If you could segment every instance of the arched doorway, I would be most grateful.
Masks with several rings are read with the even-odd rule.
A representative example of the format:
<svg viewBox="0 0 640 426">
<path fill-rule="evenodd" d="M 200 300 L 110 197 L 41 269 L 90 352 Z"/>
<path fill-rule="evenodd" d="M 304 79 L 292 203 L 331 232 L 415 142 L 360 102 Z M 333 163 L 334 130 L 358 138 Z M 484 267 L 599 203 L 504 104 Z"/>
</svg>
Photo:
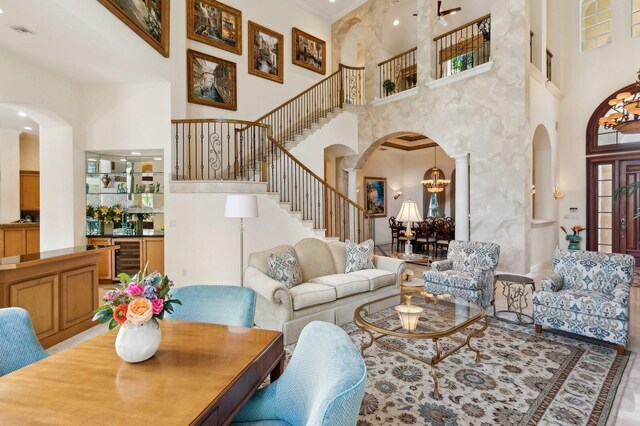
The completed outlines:
<svg viewBox="0 0 640 426">
<path fill-rule="evenodd" d="M 640 207 L 640 195 L 636 192 L 626 196 L 614 197 L 615 190 L 624 185 L 640 180 L 640 133 L 619 132 L 615 129 L 607 128 L 599 124 L 599 119 L 612 110 L 609 101 L 622 92 L 636 93 L 637 87 L 634 83 L 617 91 L 603 101 L 592 114 L 587 127 L 587 230 L 587 246 L 589 250 L 630 254 L 636 258 L 636 264 L 640 264 L 640 225 L 635 217 Z"/>
<path fill-rule="evenodd" d="M 554 217 L 553 179 L 551 143 L 549 133 L 544 125 L 539 125 L 536 129 L 533 138 L 533 172 L 532 181 L 535 188 L 532 205 L 532 215 L 533 219 L 543 219 L 548 220 Z"/>
</svg>

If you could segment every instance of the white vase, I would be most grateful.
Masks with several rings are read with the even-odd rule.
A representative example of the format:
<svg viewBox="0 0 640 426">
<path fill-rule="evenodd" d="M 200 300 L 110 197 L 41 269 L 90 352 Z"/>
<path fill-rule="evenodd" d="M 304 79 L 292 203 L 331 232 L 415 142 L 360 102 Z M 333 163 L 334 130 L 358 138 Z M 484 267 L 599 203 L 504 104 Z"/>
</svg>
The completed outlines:
<svg viewBox="0 0 640 426">
<path fill-rule="evenodd" d="M 125 324 L 121 325 L 115 343 L 117 354 L 124 360 L 130 363 L 136 363 L 144 361 L 150 358 L 156 353 L 161 341 L 161 331 L 159 325 L 153 321 L 148 321 L 141 325 L 133 325 Z"/>
</svg>

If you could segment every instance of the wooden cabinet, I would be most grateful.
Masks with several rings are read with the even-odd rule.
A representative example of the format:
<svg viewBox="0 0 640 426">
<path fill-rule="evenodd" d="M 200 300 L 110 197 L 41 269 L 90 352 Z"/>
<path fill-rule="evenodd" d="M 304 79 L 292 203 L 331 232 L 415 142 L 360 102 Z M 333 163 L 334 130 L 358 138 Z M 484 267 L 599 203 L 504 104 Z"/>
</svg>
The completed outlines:
<svg viewBox="0 0 640 426">
<path fill-rule="evenodd" d="M 117 278 L 117 274 L 124 272 L 132 276 L 143 269 L 148 262 L 147 272 L 158 271 L 164 275 L 164 237 L 158 237 L 149 238 L 139 237 L 127 237 L 117 238 L 95 237 L 88 237 L 88 245 L 117 245 L 120 247 L 115 253 L 110 251 L 102 254 L 98 267 L 99 273 L 99 277 L 101 281 L 111 281 Z"/>
<path fill-rule="evenodd" d="M 20 171 L 20 209 L 23 211 L 40 211 L 40 179 L 39 172 L 35 171 Z"/>
<path fill-rule="evenodd" d="M 99 280 L 108 281 L 112 281 L 114 277 L 113 256 L 113 251 L 106 251 L 101 253 L 99 262 L 98 263 L 98 274 Z M 98 246 L 112 245 L 112 238 L 88 238 L 88 244 L 91 245 L 100 245 Z"/>
<path fill-rule="evenodd" d="M 31 223 L 25 223 L 21 224 L 10 224 L 0 225 L 0 257 L 8 257 L 36 253 L 40 252 L 40 238 L 39 225 Z"/>
<path fill-rule="evenodd" d="M 150 238 L 143 240 L 143 265 L 148 263 L 147 270 L 148 272 L 159 271 L 161 275 L 164 275 L 164 238 Z"/>
<path fill-rule="evenodd" d="M 60 329 L 59 322 L 59 282 L 57 273 L 38 278 L 30 279 L 9 285 L 9 302 L 7 306 L 21 307 L 29 311 L 36 336 L 40 340 L 47 338 L 58 333 Z"/>
</svg>

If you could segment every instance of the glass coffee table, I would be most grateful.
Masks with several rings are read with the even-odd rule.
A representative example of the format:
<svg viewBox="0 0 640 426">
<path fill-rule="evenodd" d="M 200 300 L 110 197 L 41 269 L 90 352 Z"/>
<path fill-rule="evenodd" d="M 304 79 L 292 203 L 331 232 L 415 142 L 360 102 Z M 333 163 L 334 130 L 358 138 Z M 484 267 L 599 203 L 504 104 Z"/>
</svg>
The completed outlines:
<svg viewBox="0 0 640 426">
<path fill-rule="evenodd" d="M 392 253 L 387 256 L 397 259 L 403 260 L 407 263 L 421 265 L 431 265 L 431 258 L 428 256 L 414 253 L 407 257 L 404 253 Z"/>
<path fill-rule="evenodd" d="M 484 309 L 478 304 L 448 295 L 432 295 L 424 291 L 419 292 L 408 290 L 403 290 L 393 295 L 370 301 L 356 308 L 354 315 L 355 324 L 369 336 L 369 341 L 361 344 L 361 352 L 363 356 L 366 349 L 372 346 L 374 342 L 390 350 L 399 352 L 409 357 L 430 365 L 434 384 L 434 397 L 439 398 L 438 381 L 435 368 L 438 363 L 465 346 L 476 354 L 476 363 L 480 362 L 480 351 L 471 346 L 471 339 L 483 332 L 488 326 Z M 390 336 L 407 339 L 432 340 L 435 345 L 435 356 L 427 357 L 407 351 L 382 339 Z M 449 338 L 456 343 L 443 352 L 440 342 L 441 338 Z"/>
</svg>

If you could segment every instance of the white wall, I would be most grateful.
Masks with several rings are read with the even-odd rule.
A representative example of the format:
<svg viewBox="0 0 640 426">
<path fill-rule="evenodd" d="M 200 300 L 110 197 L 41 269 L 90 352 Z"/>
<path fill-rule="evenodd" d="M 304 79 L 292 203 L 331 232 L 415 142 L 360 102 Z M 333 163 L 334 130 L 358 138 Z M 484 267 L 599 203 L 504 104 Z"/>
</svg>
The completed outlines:
<svg viewBox="0 0 640 426">
<path fill-rule="evenodd" d="M 424 216 L 423 207 L 423 187 L 420 181 L 424 179 L 425 172 L 434 166 L 433 148 L 410 151 L 406 151 L 385 147 L 384 151 L 379 150 L 374 151 L 358 174 L 357 182 L 358 188 L 358 204 L 364 207 L 364 177 L 387 177 L 387 216 L 374 219 L 376 244 L 391 243 L 391 236 L 388 223 L 389 217 L 398 215 L 403 201 L 412 200 L 417 202 L 420 211 Z M 452 172 L 455 167 L 455 161 L 447 156 L 441 148 L 437 147 L 438 152 L 437 165 L 445 174 L 446 178 L 450 178 Z M 446 189 L 445 217 L 451 215 L 450 193 L 451 189 L 450 184 Z M 398 190 L 404 194 L 394 201 L 393 196 Z"/>
<path fill-rule="evenodd" d="M 0 129 L 0 223 L 10 222 L 15 220 L 20 219 L 20 199 L 19 182 L 20 162 L 15 160 L 20 157 L 20 142 L 19 140 L 20 132 L 16 131 Z"/>
<path fill-rule="evenodd" d="M 536 272 L 550 265 L 553 251 L 558 246 L 557 235 L 557 222 L 553 221 L 552 222 L 540 223 L 535 223 L 532 228 L 531 232 L 530 249 L 530 272 Z"/>
<path fill-rule="evenodd" d="M 224 218 L 226 194 L 172 194 L 168 201 L 169 209 L 172 213 L 165 238 L 165 269 L 177 285 L 198 284 L 221 284 L 240 285 L 240 242 L 239 219 Z M 294 244 L 304 238 L 314 237 L 312 231 L 305 227 L 265 195 L 258 195 L 259 217 L 245 220 L 244 244 L 245 268 L 249 253 L 265 250 L 281 244 Z"/>
<path fill-rule="evenodd" d="M 20 170 L 37 171 L 39 170 L 39 136 L 25 133 L 20 133 Z"/>
<path fill-rule="evenodd" d="M 579 0 L 570 0 L 561 2 L 554 2 L 555 15 L 563 18 L 552 21 L 549 33 L 563 39 L 563 48 L 561 56 L 565 64 L 571 64 L 554 72 L 560 80 L 560 87 L 566 95 L 561 102 L 558 139 L 558 164 L 563 165 L 558 171 L 558 184 L 565 197 L 558 201 L 560 224 L 569 227 L 576 225 L 586 226 L 586 164 L 585 160 L 586 142 L 585 136 L 588 120 L 598 105 L 610 95 L 621 88 L 634 82 L 640 53 L 640 37 L 631 38 L 629 1 L 612 1 L 613 23 L 612 44 L 592 50 L 580 52 L 579 23 Z M 576 220 L 564 218 L 571 207 L 577 207 L 579 216 Z M 565 236 L 558 229 L 558 238 L 561 239 Z M 586 237 L 588 230 L 581 234 Z"/>
</svg>

